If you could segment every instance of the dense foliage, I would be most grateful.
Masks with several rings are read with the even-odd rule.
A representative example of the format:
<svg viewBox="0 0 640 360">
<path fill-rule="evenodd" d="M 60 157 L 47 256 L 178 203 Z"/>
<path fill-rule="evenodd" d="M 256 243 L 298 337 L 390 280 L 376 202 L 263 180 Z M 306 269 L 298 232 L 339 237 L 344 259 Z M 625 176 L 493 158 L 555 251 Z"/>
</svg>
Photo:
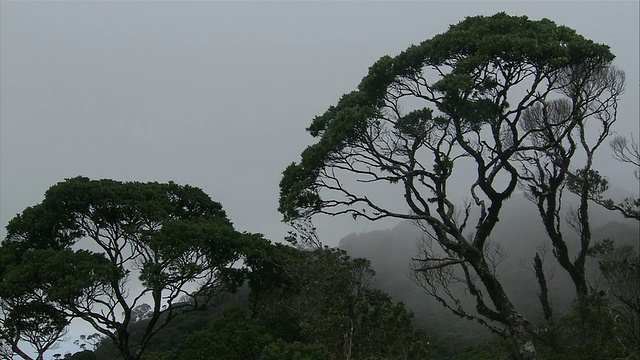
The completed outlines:
<svg viewBox="0 0 640 360">
<path fill-rule="evenodd" d="M 512 338 L 522 359 L 537 359 L 535 339 L 540 330 L 514 303 L 495 267 L 505 258 L 499 244 L 491 241 L 506 206 L 519 187 L 536 206 L 557 262 L 569 274 L 580 299 L 590 294 L 584 266 L 591 243 L 590 203 L 608 188 L 606 181 L 596 179 L 592 156 L 608 137 L 617 118 L 617 102 L 624 90 L 625 74 L 611 65 L 614 57 L 607 46 L 584 38 L 573 30 L 546 19 L 535 21 L 501 13 L 488 17 L 476 15 L 450 27 L 448 31 L 410 47 L 395 57 L 384 56 L 372 65 L 356 90 L 347 94 L 311 123 L 307 131 L 318 140 L 303 151 L 299 161 L 286 167 L 280 185 L 280 208 L 286 222 L 307 229 L 314 215 L 348 215 L 373 221 L 385 218 L 412 220 L 422 229 L 426 237 L 413 270 L 417 281 L 432 298 L 456 315 L 479 322 L 499 336 Z M 534 252 L 536 276 L 546 320 L 553 318 L 541 256 Z M 569 225 L 579 236 L 579 248 L 571 248 L 562 221 L 569 215 Z M 451 289 L 461 285 L 473 298 L 473 305 L 465 307 Z M 581 199 L 575 211 L 562 206 L 566 192 L 576 193 Z"/>
<path fill-rule="evenodd" d="M 236 232 L 219 204 L 213 201 L 201 189 L 173 184 L 119 182 L 111 180 L 94 180 L 78 177 L 56 184 L 48 190 L 42 203 L 26 209 L 7 224 L 7 237 L 0 248 L 0 295 L 2 299 L 3 321 L 0 336 L 16 352 L 27 358 L 20 344 L 26 342 L 35 347 L 39 357 L 62 336 L 67 325 L 73 319 L 83 319 L 99 333 L 114 342 L 125 359 L 139 359 L 150 339 L 175 317 L 206 305 L 221 291 L 234 288 L 242 283 L 241 271 L 233 266 L 241 257 L 241 250 L 249 236 Z M 144 302 L 149 302 L 147 327 L 140 335 L 135 348 L 130 346 L 130 324 L 136 320 L 136 312 Z"/>
<path fill-rule="evenodd" d="M 62 338 L 71 319 L 81 319 L 89 323 L 97 333 L 77 340 L 83 351 L 70 357 L 77 358 L 90 356 L 131 359 L 142 358 L 150 345 L 153 353 L 146 358 L 197 359 L 262 359 L 403 358 L 425 355 L 427 350 L 426 334 L 413 328 L 411 313 L 384 293 L 369 288 L 374 271 L 365 259 L 352 259 L 343 251 L 332 249 L 305 251 L 285 245 L 273 245 L 259 235 L 236 233 L 221 207 L 199 189 L 170 183 L 125 183 L 109 180 L 91 180 L 79 177 L 55 185 L 46 193 L 43 202 L 27 209 L 9 223 L 7 237 L 0 248 L 2 277 L 0 292 L 2 300 L 2 338 L 7 352 L 30 358 L 24 344 L 35 347 L 39 359 Z M 151 339 L 157 336 L 165 338 L 182 325 L 181 342 L 169 347 Z M 244 297 L 235 308 L 225 299 L 246 282 Z M 226 312 L 213 313 L 204 310 L 221 305 Z M 98 346 L 94 354 L 86 345 Z M 182 317 L 172 328 L 166 326 Z"/>
<path fill-rule="evenodd" d="M 344 251 L 335 249 L 322 249 L 306 251 L 283 245 L 272 245 L 264 243 L 249 250 L 246 262 L 250 270 L 247 274 L 248 284 L 239 294 L 226 299 L 219 308 L 225 311 L 203 312 L 185 327 L 185 318 L 178 320 L 158 334 L 161 341 L 151 344 L 147 359 L 348 359 L 402 359 L 425 358 L 430 348 L 426 332 L 414 328 L 411 313 L 385 293 L 369 288 L 369 280 L 373 273 L 367 260 L 350 258 Z M 111 359 L 108 343 L 95 351 L 99 358 Z M 183 334 L 175 334 L 171 329 L 178 326 Z"/>
</svg>

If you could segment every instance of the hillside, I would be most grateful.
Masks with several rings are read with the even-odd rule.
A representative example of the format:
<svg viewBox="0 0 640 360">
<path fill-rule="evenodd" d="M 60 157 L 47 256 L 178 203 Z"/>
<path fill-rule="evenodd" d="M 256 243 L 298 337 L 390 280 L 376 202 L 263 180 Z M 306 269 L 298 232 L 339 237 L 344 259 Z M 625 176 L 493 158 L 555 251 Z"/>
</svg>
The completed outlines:
<svg viewBox="0 0 640 360">
<path fill-rule="evenodd" d="M 392 295 L 395 299 L 403 301 L 410 310 L 414 311 L 416 321 L 441 342 L 452 343 L 466 343 L 486 337 L 489 333 L 484 327 L 451 314 L 412 281 L 410 268 L 412 261 L 418 254 L 418 242 L 422 237 L 421 230 L 412 223 L 405 221 L 388 230 L 348 235 L 340 241 L 339 247 L 347 251 L 352 257 L 363 257 L 370 260 L 376 272 L 376 280 L 374 286 Z M 542 311 L 537 297 L 538 289 L 533 271 L 532 260 L 536 252 L 548 241 L 535 209 L 532 204 L 522 197 L 510 202 L 504 210 L 501 220 L 492 237 L 493 242 L 501 244 L 506 257 L 498 266 L 497 270 L 504 285 L 517 307 L 526 316 L 534 321 L 542 321 Z M 618 243 L 638 243 L 640 231 L 637 223 L 626 221 L 616 214 L 594 206 L 591 214 L 594 227 L 592 241 L 611 239 Z M 546 251 L 545 266 L 548 277 L 552 306 L 556 312 L 564 313 L 568 310 L 575 293 L 571 280 L 554 258 L 549 245 Z M 590 258 L 587 263 L 588 273 L 593 286 L 598 284 L 597 260 Z M 577 244 L 577 237 L 570 236 L 569 246 Z M 463 291 L 459 293 L 463 299 L 470 300 Z M 573 235 L 568 229 L 567 234 Z"/>
</svg>

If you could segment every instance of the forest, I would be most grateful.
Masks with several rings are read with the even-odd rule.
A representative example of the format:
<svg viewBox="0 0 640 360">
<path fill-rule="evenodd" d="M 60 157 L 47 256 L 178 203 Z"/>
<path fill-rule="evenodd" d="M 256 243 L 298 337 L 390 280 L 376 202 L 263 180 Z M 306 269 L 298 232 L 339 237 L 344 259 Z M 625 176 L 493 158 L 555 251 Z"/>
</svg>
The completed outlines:
<svg viewBox="0 0 640 360">
<path fill-rule="evenodd" d="M 637 140 L 615 134 L 618 102 L 625 90 L 625 72 L 613 65 L 615 56 L 609 49 L 547 19 L 539 20 L 502 14 L 469 17 L 440 34 L 393 56 L 384 56 L 372 65 L 356 90 L 342 96 L 336 104 L 312 120 L 307 130 L 314 140 L 282 173 L 278 209 L 292 230 L 286 239 L 272 239 L 236 228 L 221 205 L 199 188 L 183 184 L 72 177 L 51 186 L 39 203 L 25 209 L 6 225 L 7 235 L 0 245 L 0 357 L 8 359 L 300 359 L 640 359 L 640 275 L 638 244 L 640 237 L 640 196 L 611 190 L 607 176 L 624 176 L 640 181 L 640 152 Z M 337 247 L 327 247 L 314 226 L 314 219 L 323 216 L 373 220 L 396 219 L 395 229 L 346 236 Z M 602 175 L 594 166 L 595 155 L 607 152 L 626 172 Z M 93 330 L 77 339 L 67 338 L 68 328 L 80 322 Z M 62 342 L 75 342 L 78 352 L 56 352 Z"/>
</svg>

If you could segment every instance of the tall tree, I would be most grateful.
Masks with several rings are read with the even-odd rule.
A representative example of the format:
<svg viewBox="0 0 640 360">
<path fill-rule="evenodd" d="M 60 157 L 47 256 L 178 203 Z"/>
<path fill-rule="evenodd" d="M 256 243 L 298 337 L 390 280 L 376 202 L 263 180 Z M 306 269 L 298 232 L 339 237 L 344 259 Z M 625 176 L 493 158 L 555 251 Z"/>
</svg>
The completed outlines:
<svg viewBox="0 0 640 360">
<path fill-rule="evenodd" d="M 20 315 L 24 308 L 45 308 L 62 321 L 78 318 L 87 322 L 99 333 L 113 341 L 125 359 L 139 359 L 151 338 L 174 318 L 182 313 L 206 306 L 219 292 L 242 282 L 241 270 L 233 267 L 240 257 L 240 250 L 246 236 L 235 231 L 220 204 L 213 201 L 201 189 L 173 184 L 123 182 L 76 177 L 57 184 L 48 190 L 42 203 L 27 209 L 10 221 L 7 227 L 8 234 L 0 249 L 1 268 L 0 295 L 4 302 L 21 306 L 3 307 L 9 313 L 8 320 Z M 136 307 L 146 302 L 151 305 L 145 330 L 133 347 L 129 327 L 135 320 Z M 4 322 L 4 326 L 13 331 L 21 331 L 23 325 Z"/>
<path fill-rule="evenodd" d="M 338 103 L 313 121 L 308 130 L 319 141 L 303 151 L 301 161 L 286 168 L 280 187 L 280 210 L 288 222 L 305 221 L 315 214 L 344 215 L 375 220 L 388 217 L 413 220 L 422 224 L 440 251 L 425 254 L 418 273 L 427 276 L 444 268 L 456 267 L 460 278 L 475 299 L 477 312 L 495 331 L 504 326 L 515 342 L 522 359 L 537 358 L 532 339 L 533 326 L 516 310 L 499 279 L 487 250 L 490 236 L 497 223 L 504 204 L 516 189 L 521 175 L 519 154 L 531 151 L 545 151 L 549 144 L 536 144 L 532 139 L 537 133 L 554 130 L 561 139 L 574 127 L 554 124 L 538 129 L 522 129 L 523 119 L 528 109 L 562 96 L 567 86 L 565 79 L 569 70 L 587 64 L 598 67 L 607 66 L 614 58 L 607 46 L 595 43 L 547 19 L 536 21 L 500 13 L 490 17 L 469 17 L 446 32 L 409 48 L 396 57 L 384 56 L 374 64 L 356 90 L 343 96 Z M 466 193 L 453 183 L 466 181 Z M 389 200 L 389 194 L 396 194 L 403 204 Z M 589 79 L 576 78 L 576 85 Z M 463 195 L 469 199 L 462 207 Z M 586 86 L 579 91 L 590 91 Z"/>
<path fill-rule="evenodd" d="M 589 216 L 590 199 L 602 199 L 602 194 L 608 187 L 607 181 L 593 169 L 594 156 L 600 147 L 611 134 L 613 126 L 617 119 L 617 102 L 624 89 L 624 72 L 596 61 L 570 66 L 561 73 L 559 91 L 564 97 L 540 103 L 527 109 L 523 114 L 522 129 L 532 133 L 530 143 L 539 148 L 517 154 L 522 160 L 521 181 L 527 197 L 535 204 L 554 249 L 553 254 L 572 279 L 579 297 L 587 295 L 588 287 L 585 272 L 585 263 L 591 243 L 591 222 Z M 568 214 L 568 225 L 577 233 L 580 240 L 576 255 L 571 255 L 563 229 Z M 568 211 L 562 197 L 567 189 L 578 196 L 577 209 Z"/>
</svg>

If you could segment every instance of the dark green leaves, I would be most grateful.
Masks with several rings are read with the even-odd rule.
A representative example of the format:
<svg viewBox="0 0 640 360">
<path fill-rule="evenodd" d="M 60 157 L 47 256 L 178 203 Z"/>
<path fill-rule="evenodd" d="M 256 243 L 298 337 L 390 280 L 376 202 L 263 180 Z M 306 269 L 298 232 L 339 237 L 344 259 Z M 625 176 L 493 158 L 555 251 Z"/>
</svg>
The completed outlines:
<svg viewBox="0 0 640 360">
<path fill-rule="evenodd" d="M 156 183 L 122 182 L 107 179 L 93 180 L 83 177 L 76 177 L 54 185 L 46 193 L 43 202 L 27 209 L 9 223 L 7 237 L 0 248 L 0 290 L 4 313 L 13 316 L 27 307 L 50 309 L 65 322 L 75 317 L 87 320 L 100 332 L 113 340 L 125 359 L 138 359 L 152 336 L 169 321 L 176 316 L 171 307 L 180 303 L 179 313 L 201 307 L 223 289 L 235 289 L 244 281 L 245 271 L 233 267 L 240 259 L 248 237 L 235 231 L 219 203 L 213 201 L 200 189 L 170 182 L 165 184 Z M 132 310 L 145 294 L 152 294 L 153 314 L 135 353 L 130 352 L 128 327 L 132 318 Z M 136 273 L 141 284 L 130 285 L 128 274 Z"/>
<path fill-rule="evenodd" d="M 329 108 L 323 115 L 316 117 L 307 130 L 315 137 L 320 137 L 320 141 L 304 150 L 300 164 L 292 164 L 284 171 L 280 186 L 280 204 L 279 209 L 287 219 L 298 217 L 302 214 L 296 209 L 318 210 L 322 204 L 315 188 L 314 183 L 320 172 L 328 163 L 332 154 L 339 153 L 349 145 L 360 142 L 365 135 L 370 121 L 375 118 L 377 109 L 370 104 L 369 99 L 363 92 L 355 91 L 342 96 L 337 106 Z"/>
<path fill-rule="evenodd" d="M 314 183 L 317 176 L 318 169 L 307 169 L 300 165 L 293 163 L 287 167 L 283 173 L 283 177 L 280 183 L 280 198 L 279 211 L 283 214 L 286 221 L 299 217 L 303 214 L 299 209 L 311 209 L 318 210 L 321 206 L 321 200 L 315 188 Z"/>
<path fill-rule="evenodd" d="M 309 216 L 331 206 L 338 212 L 336 205 L 348 205 L 348 201 L 331 199 L 324 201 L 320 195 L 323 189 L 336 190 L 337 180 L 336 169 L 364 176 L 382 173 L 389 163 L 409 162 L 406 158 L 397 159 L 398 148 L 408 144 L 414 148 L 431 130 L 427 123 L 434 119 L 445 119 L 457 133 L 453 134 L 458 141 L 463 141 L 469 132 L 480 132 L 488 126 L 495 133 L 491 142 L 499 142 L 503 126 L 510 127 L 510 137 L 518 136 L 514 122 L 519 121 L 520 113 L 540 99 L 544 99 L 553 89 L 561 87 L 557 75 L 570 67 L 581 64 L 598 67 L 609 64 L 615 58 L 606 45 L 597 44 L 577 34 L 573 30 L 546 19 L 535 21 L 527 18 L 499 13 L 488 17 L 481 16 L 469 17 L 445 32 L 407 49 L 396 57 L 384 56 L 372 65 L 356 91 L 346 94 L 323 114 L 315 118 L 307 130 L 317 141 L 302 152 L 300 161 L 289 166 L 284 172 L 280 187 L 280 210 L 287 221 Z M 350 190 L 341 188 L 336 193 L 354 195 Z M 509 144 L 491 144 L 497 150 Z M 402 183 L 395 173 L 393 183 Z M 468 152 L 470 144 L 461 144 Z M 390 135 L 390 128 L 398 131 Z"/>
<path fill-rule="evenodd" d="M 4 298 L 29 297 L 37 288 L 50 301 L 61 303 L 73 303 L 91 288 L 119 280 L 123 275 L 118 268 L 109 263 L 102 254 L 97 254 L 83 250 L 74 251 L 70 249 L 60 251 L 52 249 L 35 249 L 22 254 L 20 262 L 3 264 L 3 278 L 0 284 L 0 297 Z M 2 252 L 11 251 L 3 245 Z"/>
<path fill-rule="evenodd" d="M 39 333 L 55 333 L 65 328 L 68 324 L 68 320 L 53 308 L 45 304 L 39 303 L 26 303 L 15 306 L 10 314 L 4 320 L 4 327 L 13 331 L 36 334 Z"/>
<path fill-rule="evenodd" d="M 590 170 L 586 171 L 582 169 L 573 174 L 570 174 L 567 179 L 568 188 L 571 192 L 579 195 L 585 192 L 589 194 L 589 196 L 595 199 L 600 199 L 602 195 L 609 187 L 608 180 L 595 170 Z"/>
<path fill-rule="evenodd" d="M 432 125 L 433 117 L 433 110 L 426 108 L 424 108 L 419 110 L 413 111 L 398 119 L 395 125 L 396 129 L 403 134 L 415 139 L 419 139 L 424 138 Z"/>
<path fill-rule="evenodd" d="M 504 13 L 499 13 L 490 17 L 476 16 L 467 18 L 459 24 L 451 26 L 448 31 L 422 43 L 429 49 L 429 63 L 442 64 L 455 61 L 457 66 L 455 71 L 461 73 L 470 72 L 487 63 L 524 63 L 542 67 L 558 68 L 583 60 L 587 57 L 598 56 L 602 61 L 609 62 L 613 57 L 606 46 L 593 43 L 576 34 L 574 30 L 558 25 L 547 19 L 536 21 L 529 20 L 526 16 L 511 16 Z"/>
</svg>

